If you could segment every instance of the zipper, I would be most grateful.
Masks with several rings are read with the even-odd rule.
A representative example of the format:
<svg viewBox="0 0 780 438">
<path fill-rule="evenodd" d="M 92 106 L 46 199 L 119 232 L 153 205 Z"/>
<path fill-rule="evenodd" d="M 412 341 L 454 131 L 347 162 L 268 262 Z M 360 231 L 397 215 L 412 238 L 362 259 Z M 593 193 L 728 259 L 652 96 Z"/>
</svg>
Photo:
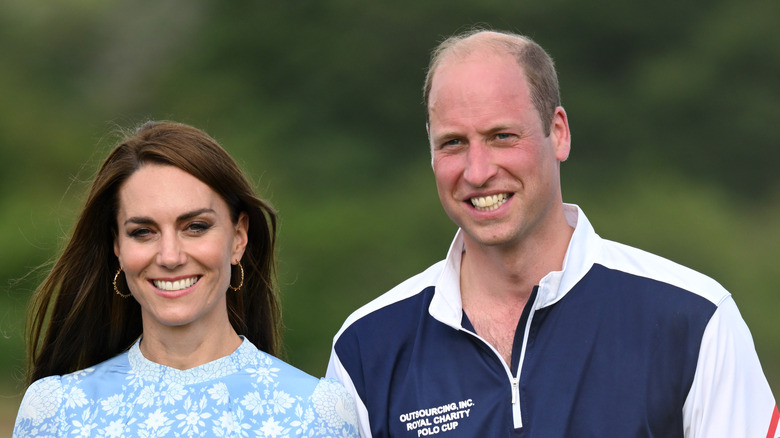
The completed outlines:
<svg viewBox="0 0 780 438">
<path fill-rule="evenodd" d="M 512 386 L 512 401 L 513 423 L 515 429 L 523 427 L 519 391 L 519 383 L 521 374 L 523 367 L 526 354 L 531 325 L 535 314 L 536 302 L 540 293 L 541 281 L 540 285 L 535 287 L 531 295 L 532 299 L 525 306 L 531 305 L 524 329 L 521 349 L 516 376 L 512 376 L 508 364 L 507 369 Z"/>
<path fill-rule="evenodd" d="M 538 288 L 533 295 L 533 301 L 526 304 L 531 306 L 524 330 L 521 352 L 518 366 L 517 375 L 513 376 L 510 367 L 511 364 L 506 364 L 502 357 L 495 347 L 485 340 L 475 332 L 461 328 L 460 329 L 470 334 L 481 341 L 490 348 L 499 359 L 505 370 L 509 379 L 511 387 L 511 407 L 513 419 L 513 425 L 514 429 L 520 429 L 523 425 L 520 403 L 519 390 L 519 382 L 525 356 L 529 333 L 535 310 L 535 304 L 539 293 Z"/>
<path fill-rule="evenodd" d="M 520 408 L 519 391 L 519 372 L 518 376 L 511 378 L 512 386 L 512 402 L 513 424 L 514 428 L 517 429 L 522 427 L 522 418 Z"/>
<path fill-rule="evenodd" d="M 533 299 L 526 304 L 531 306 L 524 330 L 520 356 L 518 364 L 517 375 L 513 377 L 507 365 L 507 371 L 511 374 L 509 375 L 512 385 L 512 401 L 513 423 L 515 429 L 521 428 L 523 424 L 520 404 L 519 389 L 519 382 L 524 362 L 531 325 L 535 314 L 535 307 L 539 293 L 538 286 L 532 295 Z"/>
</svg>

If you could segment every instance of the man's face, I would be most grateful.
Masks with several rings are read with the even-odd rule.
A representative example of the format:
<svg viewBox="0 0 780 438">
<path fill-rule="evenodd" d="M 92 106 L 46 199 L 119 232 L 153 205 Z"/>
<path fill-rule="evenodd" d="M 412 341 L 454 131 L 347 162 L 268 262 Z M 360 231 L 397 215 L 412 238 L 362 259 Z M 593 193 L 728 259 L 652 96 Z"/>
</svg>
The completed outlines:
<svg viewBox="0 0 780 438">
<path fill-rule="evenodd" d="M 543 239 L 546 221 L 553 207 L 561 203 L 559 172 L 559 162 L 565 160 L 569 151 L 569 132 L 565 112 L 559 107 L 553 119 L 551 135 L 545 136 L 539 115 L 532 103 L 523 70 L 511 56 L 497 54 L 483 50 L 462 57 L 452 56 L 441 63 L 434 75 L 428 106 L 429 118 L 429 133 L 435 178 L 441 203 L 450 218 L 465 231 L 466 237 L 481 245 L 495 246 L 522 245 L 524 241 L 535 237 Z"/>
</svg>

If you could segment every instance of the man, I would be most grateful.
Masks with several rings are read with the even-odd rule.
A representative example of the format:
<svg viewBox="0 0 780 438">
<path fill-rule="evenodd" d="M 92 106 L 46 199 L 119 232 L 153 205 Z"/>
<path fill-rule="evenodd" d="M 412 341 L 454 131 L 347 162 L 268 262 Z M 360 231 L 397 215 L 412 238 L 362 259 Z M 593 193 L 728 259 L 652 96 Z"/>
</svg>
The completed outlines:
<svg viewBox="0 0 780 438">
<path fill-rule="evenodd" d="M 424 87 L 432 161 L 440 201 L 448 215 L 459 228 L 446 259 L 404 282 L 351 315 L 335 338 L 327 375 L 343 381 L 357 402 L 363 436 L 386 437 L 458 436 L 481 437 L 778 437 L 776 404 L 757 357 L 751 336 L 729 293 L 708 277 L 656 256 L 598 237 L 579 207 L 562 203 L 559 171 L 570 150 L 569 124 L 559 96 L 553 61 L 541 47 L 523 36 L 480 30 L 446 40 L 434 51 Z"/>
</svg>

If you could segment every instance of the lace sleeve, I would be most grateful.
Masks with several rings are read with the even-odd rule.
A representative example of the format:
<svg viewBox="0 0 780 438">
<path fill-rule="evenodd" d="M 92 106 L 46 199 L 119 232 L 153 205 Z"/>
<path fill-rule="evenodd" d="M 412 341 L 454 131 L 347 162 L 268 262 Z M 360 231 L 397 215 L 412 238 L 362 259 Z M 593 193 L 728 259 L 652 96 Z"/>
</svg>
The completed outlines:
<svg viewBox="0 0 780 438">
<path fill-rule="evenodd" d="M 60 376 L 50 376 L 37 381 L 28 387 L 19 409 L 12 437 L 55 437 L 60 436 L 59 417 L 58 413 L 62 402 L 62 385 Z"/>
</svg>

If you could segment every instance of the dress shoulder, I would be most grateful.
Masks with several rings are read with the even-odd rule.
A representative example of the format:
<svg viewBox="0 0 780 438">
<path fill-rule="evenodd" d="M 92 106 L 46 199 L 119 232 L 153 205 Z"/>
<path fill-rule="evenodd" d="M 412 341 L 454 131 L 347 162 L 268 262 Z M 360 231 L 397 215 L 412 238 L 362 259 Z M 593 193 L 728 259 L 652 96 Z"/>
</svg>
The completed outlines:
<svg viewBox="0 0 780 438">
<path fill-rule="evenodd" d="M 277 433 L 292 436 L 323 436 L 358 437 L 357 415 L 354 403 L 344 386 L 334 379 L 326 378 L 319 379 L 277 358 L 258 350 L 256 368 L 245 369 L 257 383 L 270 384 L 270 399 L 265 412 L 277 414 L 286 413 L 286 416 L 273 416 L 262 422 L 262 432 L 272 436 Z M 295 403 L 296 398 L 301 403 Z"/>
<path fill-rule="evenodd" d="M 57 414 L 63 401 L 63 388 L 61 375 L 42 378 L 34 382 L 27 388 L 18 412 L 13 433 L 13 437 L 34 436 L 57 436 L 58 429 L 57 424 L 58 418 Z"/>
<path fill-rule="evenodd" d="M 312 403 L 314 410 L 324 423 L 335 430 L 348 430 L 357 431 L 357 414 L 354 402 L 342 383 L 330 378 L 320 379 L 311 397 Z"/>
</svg>

